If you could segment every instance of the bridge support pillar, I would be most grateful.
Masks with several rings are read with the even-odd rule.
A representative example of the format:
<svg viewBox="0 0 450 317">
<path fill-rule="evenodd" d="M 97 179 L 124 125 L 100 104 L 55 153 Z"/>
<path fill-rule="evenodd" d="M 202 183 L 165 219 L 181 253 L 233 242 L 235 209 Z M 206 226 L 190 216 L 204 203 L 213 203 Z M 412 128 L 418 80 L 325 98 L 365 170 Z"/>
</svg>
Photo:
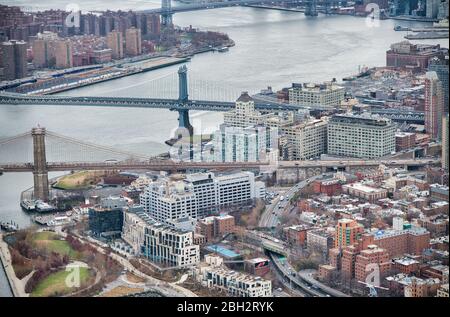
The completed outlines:
<svg viewBox="0 0 450 317">
<path fill-rule="evenodd" d="M 179 123 L 178 127 L 175 132 L 175 139 L 179 140 L 181 146 L 187 147 L 189 154 L 189 158 L 193 160 L 193 143 L 194 129 L 190 123 L 189 118 L 189 112 L 186 108 L 182 110 L 177 110 L 179 114 L 179 118 L 178 119 Z"/>
<path fill-rule="evenodd" d="M 33 168 L 34 186 L 34 198 L 39 199 L 44 201 L 48 201 L 49 195 L 49 189 L 48 172 L 46 159 L 45 144 L 45 135 L 46 131 L 45 128 L 37 127 L 38 128 L 33 128 L 31 132 L 33 140 L 33 148 L 34 164 Z"/>
<path fill-rule="evenodd" d="M 318 16 L 317 8 L 316 4 L 316 0 L 311 0 L 311 1 L 307 3 L 307 6 L 305 12 L 305 16 Z"/>
<path fill-rule="evenodd" d="M 190 123 L 189 116 L 189 111 L 186 109 L 177 109 L 179 116 L 178 120 L 179 122 L 177 130 L 175 132 L 175 139 L 180 141 L 176 142 L 180 147 L 179 151 L 186 154 L 185 150 L 189 151 L 189 157 L 192 161 L 193 157 L 193 143 L 194 129 Z M 188 102 L 188 93 L 187 72 L 187 68 L 185 64 L 179 68 L 178 72 L 179 84 L 179 95 L 178 99 L 181 105 L 184 103 Z"/>
<path fill-rule="evenodd" d="M 173 17 L 172 19 L 173 13 L 171 7 L 171 0 L 162 0 L 161 7 L 161 25 L 164 27 L 172 27 L 173 25 Z"/>
</svg>

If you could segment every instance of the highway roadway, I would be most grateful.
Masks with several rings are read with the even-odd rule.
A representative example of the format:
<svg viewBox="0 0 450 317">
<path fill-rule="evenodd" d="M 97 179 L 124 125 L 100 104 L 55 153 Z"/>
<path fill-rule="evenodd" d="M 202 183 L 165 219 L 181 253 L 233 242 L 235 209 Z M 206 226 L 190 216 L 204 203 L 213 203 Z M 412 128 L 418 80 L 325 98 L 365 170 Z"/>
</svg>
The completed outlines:
<svg viewBox="0 0 450 317">
<path fill-rule="evenodd" d="M 281 200 L 281 196 L 279 196 L 275 199 L 274 203 L 267 207 L 266 210 L 261 217 L 259 224 L 260 227 L 275 227 L 279 222 L 278 218 L 280 217 L 294 195 L 309 184 L 319 178 L 323 176 L 324 174 L 315 176 L 308 179 L 300 182 L 296 184 L 283 194 L 283 200 Z"/>
<path fill-rule="evenodd" d="M 282 257 L 276 253 L 270 252 L 269 255 L 277 272 L 277 275 L 282 283 L 297 293 L 303 294 L 303 296 L 326 297 L 334 296 L 337 297 L 347 297 L 347 295 L 323 284 L 316 280 L 309 274 L 301 272 L 297 273 L 293 267 L 286 261 L 281 260 Z M 296 193 L 317 179 L 322 177 L 328 174 L 322 174 L 302 181 L 296 184 L 285 193 L 282 201 L 279 196 L 266 210 L 261 217 L 259 224 L 260 227 L 274 227 L 279 223 L 278 219 L 282 214 L 292 198 Z M 283 249 L 289 252 L 287 248 L 285 248 L 284 243 L 274 238 L 264 237 L 264 234 L 260 234 L 261 241 L 270 240 L 270 244 L 277 245 L 281 249 Z M 286 284 L 286 279 L 288 280 L 289 284 Z"/>
<path fill-rule="evenodd" d="M 431 164 L 440 164 L 440 160 L 433 158 L 407 159 L 397 159 L 393 158 L 391 159 L 363 160 L 358 159 L 352 160 L 345 159 L 341 160 L 322 160 L 300 161 L 279 161 L 277 167 L 282 169 L 285 168 L 290 168 L 299 167 L 304 168 L 327 167 L 351 167 L 353 166 L 357 167 L 385 165 L 390 166 L 402 166 L 406 165 L 411 166 L 421 166 Z"/>
</svg>

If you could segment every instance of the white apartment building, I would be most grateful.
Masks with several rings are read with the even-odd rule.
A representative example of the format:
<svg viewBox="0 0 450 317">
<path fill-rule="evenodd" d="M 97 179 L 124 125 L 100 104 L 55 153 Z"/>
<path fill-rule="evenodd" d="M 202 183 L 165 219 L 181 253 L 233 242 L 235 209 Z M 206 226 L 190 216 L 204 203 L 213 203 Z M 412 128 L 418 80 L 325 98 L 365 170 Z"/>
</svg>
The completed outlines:
<svg viewBox="0 0 450 317">
<path fill-rule="evenodd" d="M 255 181 L 253 173 L 244 171 L 242 172 L 231 174 L 218 176 L 216 179 L 217 181 L 217 193 L 220 206 L 225 206 L 234 205 L 247 202 L 255 198 L 261 198 L 255 190 Z"/>
<path fill-rule="evenodd" d="M 263 114 L 256 110 L 255 109 L 255 103 L 252 97 L 249 96 L 247 92 L 243 92 L 240 97 L 236 101 L 235 109 L 224 113 L 224 125 L 232 127 L 239 127 L 244 128 L 259 125 L 263 125 L 270 128 L 278 127 L 288 124 L 292 124 L 294 121 L 294 114 L 291 112 L 285 112 L 279 115 L 273 114 Z"/>
<path fill-rule="evenodd" d="M 176 229 L 158 222 L 149 217 L 145 212 L 136 211 L 124 211 L 124 221 L 122 237 L 127 243 L 131 245 L 136 254 L 144 256 L 155 263 L 159 263 L 165 266 L 181 268 L 195 265 L 200 262 L 200 253 L 199 246 L 193 243 L 194 232 L 180 229 Z"/>
<path fill-rule="evenodd" d="M 320 157 L 321 154 L 327 153 L 327 128 L 328 122 L 324 119 L 310 119 L 306 121 L 298 124 L 283 127 L 281 130 L 282 135 L 286 138 L 286 145 L 289 149 L 287 156 L 287 160 L 305 160 Z"/>
<path fill-rule="evenodd" d="M 289 103 L 313 108 L 316 107 L 332 107 L 339 106 L 344 99 L 345 91 L 343 87 L 339 86 L 333 82 L 326 82 L 322 84 L 303 83 L 303 84 L 293 83 L 291 88 L 289 88 Z"/>
<path fill-rule="evenodd" d="M 144 211 L 156 220 L 166 224 L 170 224 L 177 219 L 189 217 L 196 219 L 200 219 L 209 215 L 220 207 L 241 204 L 249 202 L 254 199 L 265 197 L 265 186 L 263 182 L 255 181 L 255 177 L 253 173 L 244 171 L 239 173 L 227 174 L 216 176 L 212 173 L 200 173 L 188 174 L 184 180 L 172 180 L 169 178 L 163 178 L 149 185 L 140 197 L 141 204 L 144 208 Z"/>
<path fill-rule="evenodd" d="M 199 219 L 210 215 L 212 211 L 216 211 L 220 204 L 219 197 L 217 193 L 217 184 L 214 173 L 195 173 L 186 175 L 186 181 L 193 185 L 194 191 L 196 197 L 198 210 L 197 209 L 197 214 Z"/>
<path fill-rule="evenodd" d="M 273 149 L 278 149 L 278 128 L 267 128 L 263 126 L 247 127 L 245 128 L 222 125 L 219 130 L 214 133 L 211 144 L 212 144 L 214 154 L 213 161 L 220 162 L 248 162 L 265 161 L 268 159 L 267 154 Z"/>
<path fill-rule="evenodd" d="M 266 280 L 261 278 L 238 272 L 233 271 L 220 267 L 207 266 L 201 268 L 198 278 L 204 285 L 210 288 L 218 288 L 226 291 L 229 296 L 238 297 L 272 297 L 272 284 L 270 280 Z"/>
<path fill-rule="evenodd" d="M 331 155 L 346 157 L 352 157 L 368 159 L 378 158 L 390 154 L 395 151 L 395 133 L 396 127 L 394 123 L 389 119 L 374 115 L 364 114 L 360 115 L 350 114 L 343 114 L 341 115 L 335 115 L 329 119 L 327 139 L 328 143 L 328 154 Z"/>
<path fill-rule="evenodd" d="M 173 220 L 188 217 L 196 219 L 198 210 L 197 205 L 197 199 L 195 194 L 193 185 L 182 180 L 162 179 L 150 184 L 140 196 L 140 204 L 144 207 L 144 211 L 153 217 L 157 221 L 167 223 L 168 219 Z"/>
</svg>

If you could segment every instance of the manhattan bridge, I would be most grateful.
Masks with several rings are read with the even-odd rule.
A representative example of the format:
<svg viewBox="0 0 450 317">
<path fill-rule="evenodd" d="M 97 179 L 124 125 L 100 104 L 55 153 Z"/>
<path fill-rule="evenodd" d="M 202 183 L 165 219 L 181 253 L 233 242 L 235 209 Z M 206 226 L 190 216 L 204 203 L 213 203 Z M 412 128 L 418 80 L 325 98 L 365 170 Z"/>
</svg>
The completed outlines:
<svg viewBox="0 0 450 317">
<path fill-rule="evenodd" d="M 128 152 L 75 139 L 52 132 L 38 126 L 23 134 L 0 139 L 0 174 L 10 172 L 32 172 L 34 176 L 34 197 L 46 201 L 49 196 L 49 188 L 48 171 L 100 170 L 157 170 L 176 171 L 217 169 L 257 169 L 269 162 L 235 162 L 231 163 L 213 162 L 176 161 L 161 157 L 152 157 Z M 235 101 L 241 92 L 223 86 L 223 83 L 215 83 L 196 79 L 188 74 L 185 64 L 175 72 L 150 81 L 136 84 L 145 85 L 146 97 L 65 96 L 61 95 L 29 95 L 4 92 L 0 92 L 0 105 L 10 107 L 19 106 L 38 106 L 43 107 L 53 105 L 61 107 L 121 107 L 166 109 L 179 112 L 178 127 L 175 133 L 174 139 L 183 139 L 188 136 L 187 149 L 191 151 L 194 132 L 189 120 L 189 110 L 225 112 L 235 108 Z M 154 11 L 160 14 L 164 23 L 171 23 L 171 17 L 174 13 L 182 11 L 208 9 L 237 5 L 285 2 L 281 1 L 248 0 L 244 1 L 228 1 L 213 3 L 200 3 L 181 8 L 171 7 L 170 0 L 163 0 L 163 7 Z M 255 109 L 264 112 L 294 111 L 309 108 L 302 105 L 286 104 L 259 95 L 255 100 Z M 381 109 L 375 111 L 394 120 L 414 122 L 423 120 L 423 113 L 399 113 Z M 290 164 L 286 161 L 285 168 L 302 168 L 312 162 Z M 337 162 L 313 162 L 316 167 L 324 168 L 335 165 Z M 319 4 L 320 0 L 303 1 L 304 4 Z M 319 111 L 328 111 L 329 107 L 314 107 Z M 411 162 L 407 163 L 423 165 L 427 162 Z M 364 165 L 368 162 L 354 163 L 347 164 Z M 404 164 L 398 160 L 396 164 Z"/>
<path fill-rule="evenodd" d="M 189 121 L 189 110 L 195 110 L 224 112 L 235 108 L 235 98 L 240 92 L 203 80 L 197 80 L 187 75 L 187 68 L 184 64 L 177 72 L 165 75 L 148 82 L 139 83 L 135 85 L 145 85 L 146 94 L 153 97 L 110 97 L 88 96 L 38 95 L 28 95 L 4 92 L 0 93 L 0 105 L 6 107 L 23 106 L 27 107 L 38 106 L 43 107 L 51 105 L 62 107 L 74 106 L 79 107 L 112 107 L 155 108 L 171 110 L 179 113 L 178 126 L 173 139 L 184 141 L 179 144 L 190 153 L 188 159 L 176 160 L 161 156 L 154 157 L 133 153 L 72 138 L 47 130 L 43 127 L 35 127 L 29 132 L 10 137 L 0 138 L 0 174 L 11 172 L 32 172 L 34 177 L 34 197 L 44 200 L 49 199 L 49 184 L 48 173 L 54 171 L 105 170 L 155 170 L 176 171 L 197 170 L 258 169 L 273 162 L 197 162 L 191 159 L 194 130 Z M 263 112 L 294 111 L 300 109 L 310 109 L 306 106 L 266 101 L 262 98 L 255 101 L 255 108 Z M 314 168 L 319 169 L 334 168 L 338 162 L 280 162 L 277 168 Z M 345 161 L 346 166 L 354 165 L 358 166 L 377 165 L 381 162 L 371 162 Z M 397 160 L 396 165 L 424 165 L 430 162 Z M 387 111 L 384 115 L 394 117 L 402 114 Z M 327 106 L 319 110 L 330 110 Z M 413 117 L 419 114 L 409 114 Z M 404 116 L 401 120 L 408 120 Z"/>
<path fill-rule="evenodd" d="M 347 0 L 245 0 L 199 1 L 195 3 L 176 6 L 172 6 L 171 0 L 161 0 L 161 8 L 158 9 L 144 10 L 145 13 L 155 13 L 161 15 L 161 22 L 164 27 L 172 24 L 172 15 L 178 12 L 182 12 L 202 10 L 238 6 L 265 5 L 271 6 L 282 5 L 294 5 L 298 8 L 302 8 L 306 16 L 317 16 L 319 12 L 327 14 L 331 13 L 333 9 L 347 5 Z"/>
</svg>

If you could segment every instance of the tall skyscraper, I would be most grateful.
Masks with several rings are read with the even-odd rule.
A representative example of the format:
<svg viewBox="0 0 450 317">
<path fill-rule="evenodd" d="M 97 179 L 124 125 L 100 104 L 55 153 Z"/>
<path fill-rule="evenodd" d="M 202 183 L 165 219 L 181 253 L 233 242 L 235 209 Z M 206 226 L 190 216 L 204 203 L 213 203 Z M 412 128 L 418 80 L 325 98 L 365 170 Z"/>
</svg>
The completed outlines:
<svg viewBox="0 0 450 317">
<path fill-rule="evenodd" d="M 427 134 L 429 134 L 432 139 L 441 139 L 441 134 L 442 116 L 444 107 L 443 92 L 441 81 L 440 81 L 436 72 L 432 71 L 426 73 L 425 86 L 425 129 Z"/>
<path fill-rule="evenodd" d="M 55 51 L 56 65 L 54 65 L 58 68 L 68 68 L 73 67 L 73 49 L 72 44 L 70 40 L 60 40 L 55 42 Z"/>
<path fill-rule="evenodd" d="M 22 78 L 27 75 L 27 43 L 23 41 L 10 40 L 11 41 L 0 43 L 0 69 L 2 69 L 1 76 L 3 80 L 12 80 Z"/>
<path fill-rule="evenodd" d="M 112 49 L 112 55 L 113 59 L 121 59 L 124 57 L 123 46 L 123 36 L 121 32 L 115 30 L 107 34 L 107 44 L 108 48 Z"/>
<path fill-rule="evenodd" d="M 141 54 L 142 52 L 141 39 L 141 30 L 133 27 L 126 30 L 126 54 L 132 56 L 136 56 Z"/>
<path fill-rule="evenodd" d="M 57 34 L 53 32 L 45 31 L 42 33 L 38 33 L 36 38 L 31 44 L 32 49 L 33 53 L 33 64 L 37 67 L 53 67 L 56 62 L 55 58 L 55 41 L 59 38 Z"/>
<path fill-rule="evenodd" d="M 442 123 L 442 168 L 446 170 L 447 172 L 449 169 L 449 115 L 448 113 L 443 116 Z"/>
<path fill-rule="evenodd" d="M 443 92 L 444 106 L 444 113 L 449 113 L 449 56 L 447 55 L 443 58 L 438 58 L 436 57 L 430 60 L 428 70 L 436 72 L 438 77 L 441 82 Z"/>
</svg>

